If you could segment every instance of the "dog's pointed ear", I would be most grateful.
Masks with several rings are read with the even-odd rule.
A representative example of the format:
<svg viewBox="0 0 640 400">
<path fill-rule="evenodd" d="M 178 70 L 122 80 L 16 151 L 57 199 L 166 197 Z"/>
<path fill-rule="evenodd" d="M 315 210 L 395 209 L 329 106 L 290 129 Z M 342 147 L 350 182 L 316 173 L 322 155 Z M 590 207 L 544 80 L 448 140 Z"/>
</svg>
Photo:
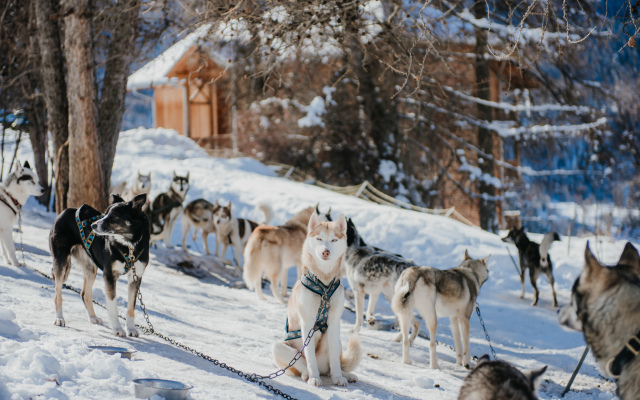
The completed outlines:
<svg viewBox="0 0 640 400">
<path fill-rule="evenodd" d="M 124 199 L 118 194 L 114 194 L 116 193 L 112 194 L 111 195 L 111 204 L 120 203 L 120 202 L 124 202 Z"/>
<path fill-rule="evenodd" d="M 476 367 L 484 363 L 489 362 L 491 361 L 489 355 L 487 354 L 483 354 L 478 360 L 476 364 Z"/>
<path fill-rule="evenodd" d="M 331 208 L 330 206 L 326 214 L 330 216 L 331 212 Z"/>
<path fill-rule="evenodd" d="M 464 260 L 462 261 L 465 261 L 471 259 L 471 258 L 468 253 L 468 249 L 465 249 Z"/>
<path fill-rule="evenodd" d="M 629 241 L 625 247 L 621 256 L 617 264 L 623 264 L 631 266 L 637 269 L 640 265 L 640 257 L 635 247 Z"/>
<path fill-rule="evenodd" d="M 320 223 L 320 221 L 319 217 L 317 213 L 313 212 L 311 215 L 308 225 L 308 232 L 310 232 L 316 228 Z"/>
<path fill-rule="evenodd" d="M 537 369 L 529 371 L 525 374 L 529 379 L 532 387 L 536 390 L 538 389 L 540 381 L 542 376 L 546 371 L 548 366 L 544 366 L 544 367 Z"/>
<path fill-rule="evenodd" d="M 316 204 L 315 210 L 316 214 L 320 215 L 321 213 L 319 209 L 319 204 L 320 203 Z"/>
<path fill-rule="evenodd" d="M 585 264 L 583 273 L 580 275 L 580 279 L 588 281 L 594 281 L 598 278 L 605 267 L 599 262 L 590 249 L 589 243 L 588 241 L 585 250 Z"/>
<path fill-rule="evenodd" d="M 24 166 L 25 169 L 31 169 L 28 161 L 25 161 Z"/>
<path fill-rule="evenodd" d="M 186 176 L 186 180 L 189 181 L 190 173 L 189 171 Z"/>
<path fill-rule="evenodd" d="M 228 207 L 231 212 L 232 205 L 232 203 L 230 200 L 228 206 Z"/>
<path fill-rule="evenodd" d="M 137 171 L 138 177 L 141 177 L 142 175 L 140 172 L 140 170 Z"/>
<path fill-rule="evenodd" d="M 147 195 L 146 193 L 142 193 L 134 197 L 134 198 L 131 202 L 132 205 L 134 209 L 136 209 L 141 210 L 147 200 Z"/>
<path fill-rule="evenodd" d="M 21 172 L 23 169 L 23 168 L 20 162 L 18 161 L 20 160 L 15 160 L 17 161 L 16 164 L 16 170 L 17 172 Z"/>
<path fill-rule="evenodd" d="M 177 176 L 175 169 L 173 172 L 173 178 L 175 179 Z"/>
<path fill-rule="evenodd" d="M 488 264 L 489 258 L 492 256 L 490 255 L 486 256 L 485 258 L 481 259 L 481 261 L 486 267 Z"/>
<path fill-rule="evenodd" d="M 340 215 L 336 221 L 336 224 L 343 234 L 346 234 L 347 230 L 347 224 L 346 217 L 342 214 L 340 214 Z"/>
</svg>

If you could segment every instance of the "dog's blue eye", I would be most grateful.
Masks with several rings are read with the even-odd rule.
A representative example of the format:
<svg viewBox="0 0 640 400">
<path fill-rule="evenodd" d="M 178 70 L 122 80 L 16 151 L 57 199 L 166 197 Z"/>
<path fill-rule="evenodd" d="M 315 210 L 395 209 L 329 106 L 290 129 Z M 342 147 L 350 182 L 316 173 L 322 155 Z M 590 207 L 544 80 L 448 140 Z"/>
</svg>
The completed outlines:
<svg viewBox="0 0 640 400">
<path fill-rule="evenodd" d="M 331 242 L 337 242 L 337 239 L 332 239 Z"/>
<path fill-rule="evenodd" d="M 318 237 L 317 236 L 316 240 L 321 241 L 322 241 L 322 238 Z"/>
</svg>

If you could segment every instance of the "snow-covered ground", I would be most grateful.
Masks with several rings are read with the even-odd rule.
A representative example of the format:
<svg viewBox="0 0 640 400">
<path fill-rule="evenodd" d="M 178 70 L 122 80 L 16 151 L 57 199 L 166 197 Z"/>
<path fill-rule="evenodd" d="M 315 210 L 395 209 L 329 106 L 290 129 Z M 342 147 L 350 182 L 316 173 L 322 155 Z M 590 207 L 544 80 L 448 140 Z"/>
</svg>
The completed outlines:
<svg viewBox="0 0 640 400">
<path fill-rule="evenodd" d="M 525 300 L 519 298 L 520 282 L 508 252 L 500 237 L 446 218 L 378 205 L 315 187 L 278 178 L 269 168 L 252 159 L 213 159 L 191 141 L 167 130 L 135 130 L 122 133 L 117 152 L 112 181 L 133 180 L 138 170 L 152 173 L 152 197 L 168 188 L 173 172 L 190 173 L 191 186 L 186 201 L 197 199 L 232 201 L 236 215 L 260 220 L 261 215 L 254 207 L 261 202 L 268 202 L 274 210 L 273 224 L 281 224 L 302 208 L 319 203 L 322 211 L 331 206 L 335 218 L 340 212 L 352 218 L 366 242 L 402 254 L 421 264 L 444 268 L 456 267 L 462 260 L 466 248 L 474 259 L 491 254 L 489 280 L 484 284 L 478 300 L 487 329 L 498 357 L 522 368 L 549 366 L 539 394 L 542 399 L 558 399 L 585 346 L 582 334 L 563 331 L 557 324 L 557 310 L 551 307 L 551 293 L 545 277 L 540 277 L 541 299 L 538 307 L 531 307 L 532 290 L 528 282 Z M 51 262 L 47 239 L 54 215 L 43 210 L 32 198 L 25 207 L 23 219 L 24 256 L 28 267 L 13 267 L 0 260 L 0 399 L 52 398 L 57 399 L 121 399 L 133 397 L 133 378 L 161 378 L 192 384 L 191 399 L 226 399 L 279 398 L 266 390 L 156 337 L 143 334 L 140 338 L 115 338 L 107 326 L 91 325 L 79 295 L 67 290 L 63 292 L 66 328 L 54 326 L 53 283 L 33 270 L 51 273 Z M 175 249 L 160 248 L 152 250 L 152 261 L 143 278 L 142 294 L 155 330 L 243 371 L 267 374 L 276 370 L 269 347 L 284 334 L 285 306 L 270 298 L 268 302 L 258 301 L 255 293 L 223 284 L 230 269 L 199 279 L 176 270 L 175 260 L 185 258 L 179 246 L 181 235 L 178 223 L 171 239 Z M 331 385 L 327 378 L 323 388 L 311 388 L 298 378 L 283 376 L 268 383 L 299 399 L 455 399 L 467 371 L 455 365 L 455 353 L 447 346 L 438 346 L 440 370 L 428 369 L 428 342 L 419 337 L 410 351 L 414 365 L 401 364 L 401 344 L 391 341 L 397 333 L 365 329 L 361 333 L 365 355 L 355 372 L 361 380 L 344 388 Z M 569 302 L 570 290 L 583 265 L 583 252 L 587 239 L 603 263 L 615 264 L 626 242 L 582 237 L 565 238 L 551 247 L 560 306 Z M 594 358 L 588 356 L 566 399 L 614 399 L 615 384 L 603 378 L 594 366 Z M 477 315 L 471 317 L 471 354 L 477 356 L 491 352 Z M 136 351 L 133 361 L 88 350 L 89 344 L 126 347 Z M 450 346 L 454 345 L 448 321 L 441 318 L 436 339 Z M 354 315 L 345 309 L 341 327 L 343 346 L 346 346 Z M 380 320 L 392 322 L 394 318 L 387 301 L 380 299 L 376 314 Z M 122 315 L 126 304 L 126 282 L 122 277 L 118 287 L 118 302 Z M 104 304 L 104 287 L 99 277 L 93 289 L 94 299 Z M 67 283 L 79 289 L 83 280 L 80 271 L 75 267 Z M 202 244 L 188 239 L 192 260 L 197 260 Z M 21 161 L 31 158 L 29 147 L 23 141 L 19 154 Z M 97 308 L 98 315 L 107 321 L 105 309 Z M 136 311 L 138 323 L 145 324 L 140 311 Z M 509 244 L 510 251 L 517 259 L 517 250 Z M 17 229 L 13 236 L 20 247 Z"/>
</svg>

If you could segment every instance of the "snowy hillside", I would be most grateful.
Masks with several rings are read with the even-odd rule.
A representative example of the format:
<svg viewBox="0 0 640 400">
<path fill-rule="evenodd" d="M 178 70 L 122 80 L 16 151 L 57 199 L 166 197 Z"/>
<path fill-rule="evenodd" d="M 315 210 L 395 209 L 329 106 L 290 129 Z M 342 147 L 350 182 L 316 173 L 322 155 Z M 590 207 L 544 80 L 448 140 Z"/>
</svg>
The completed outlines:
<svg viewBox="0 0 640 400">
<path fill-rule="evenodd" d="M 133 130 L 122 133 L 114 165 L 113 183 L 134 179 L 138 171 L 152 174 L 153 197 L 168 188 L 173 172 L 190 173 L 191 186 L 186 201 L 202 198 L 232 203 L 237 216 L 260 220 L 262 216 L 254 207 L 261 202 L 268 202 L 274 210 L 273 224 L 281 224 L 302 208 L 319 203 L 322 210 L 331 207 L 334 218 L 341 212 L 352 218 L 366 242 L 414 259 L 418 264 L 452 269 L 461 262 L 466 248 L 474 259 L 490 255 L 488 280 L 483 286 L 478 300 L 484 321 L 498 357 L 522 368 L 549 366 L 539 394 L 542 399 L 558 399 L 586 345 L 581 334 L 563 331 L 557 324 L 557 310 L 551 307 L 551 292 L 545 277 L 539 279 L 541 295 L 539 307 L 531 307 L 532 289 L 528 282 L 525 300 L 519 299 L 520 282 L 507 250 L 500 237 L 445 218 L 378 205 L 315 187 L 278 178 L 269 168 L 252 159 L 213 159 L 188 139 L 166 130 Z M 0 399 L 46 398 L 51 399 L 123 399 L 133 397 L 133 378 L 159 378 L 176 380 L 193 385 L 191 399 L 224 399 L 279 398 L 262 388 L 154 336 L 143 335 L 139 338 L 115 338 L 108 326 L 91 325 L 79 295 L 68 290 L 62 291 L 67 328 L 54 327 L 53 284 L 34 269 L 50 274 L 51 264 L 47 239 L 54 217 L 30 199 L 23 216 L 24 254 L 28 268 L 8 266 L 0 259 Z M 267 374 L 276 370 L 269 347 L 283 336 L 286 307 L 269 296 L 269 302 L 258 301 L 255 293 L 223 284 L 231 270 L 219 270 L 219 279 L 210 276 L 200 279 L 177 271 L 171 260 L 184 258 L 180 248 L 181 234 L 178 223 L 172 237 L 173 249 L 156 248 L 142 282 L 142 294 L 155 330 L 243 371 Z M 455 352 L 446 346 L 438 345 L 439 370 L 428 369 L 428 342 L 419 337 L 410 351 L 414 365 L 402 365 L 401 344 L 392 341 L 397 332 L 361 330 L 365 356 L 355 372 L 361 380 L 344 388 L 331 385 L 329 379 L 324 379 L 325 387 L 312 388 L 298 378 L 283 376 L 269 383 L 298 399 L 455 399 L 467 371 L 455 365 Z M 615 264 L 626 242 L 564 237 L 550 248 L 560 306 L 568 303 L 572 284 L 582 269 L 584 249 L 587 239 L 602 262 Z M 566 399 L 614 399 L 615 384 L 602 378 L 589 355 Z M 471 317 L 471 354 L 476 357 L 491 351 L 476 314 Z M 88 345 L 108 345 L 126 347 L 136 351 L 133 361 L 88 350 Z M 452 347 L 453 341 L 448 320 L 439 320 L 437 340 Z M 341 327 L 343 348 L 349 337 L 354 315 L 345 309 Z M 376 317 L 391 323 L 394 318 L 387 301 L 379 299 Z M 126 281 L 121 277 L 118 288 L 119 312 L 124 315 L 126 303 Z M 93 288 L 94 299 L 104 304 L 104 286 L 99 276 Z M 74 267 L 67 283 L 78 288 L 83 284 L 80 270 Z M 203 244 L 188 239 L 187 243 L 195 261 Z M 29 148 L 23 143 L 19 152 L 20 160 L 29 159 Z M 97 315 L 107 321 L 105 309 L 96 308 Z M 145 324 L 140 311 L 136 310 L 137 323 Z M 517 259 L 517 249 L 509 244 L 510 253 Z M 18 230 L 13 234 L 20 250 Z M 542 235 L 530 235 L 538 242 Z M 210 247 L 214 248 L 214 238 L 210 236 Z M 225 257 L 232 258 L 231 248 Z"/>
</svg>

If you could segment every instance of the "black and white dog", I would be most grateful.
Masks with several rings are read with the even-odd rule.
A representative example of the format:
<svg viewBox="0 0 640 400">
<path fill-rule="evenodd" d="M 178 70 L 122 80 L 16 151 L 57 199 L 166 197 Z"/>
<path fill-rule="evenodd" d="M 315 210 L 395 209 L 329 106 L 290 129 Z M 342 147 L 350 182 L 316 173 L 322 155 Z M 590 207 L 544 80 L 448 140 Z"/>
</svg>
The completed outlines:
<svg viewBox="0 0 640 400">
<path fill-rule="evenodd" d="M 44 190 L 39 184 L 37 176 L 30 168 L 28 162 L 25 162 L 23 166 L 18 163 L 16 169 L 6 177 L 4 183 L 0 183 L 0 248 L 7 263 L 15 266 L 19 265 L 15 252 L 15 247 L 12 234 L 13 226 L 17 219 L 22 207 L 30 196 L 38 196 L 43 194 Z"/>
<path fill-rule="evenodd" d="M 547 277 L 550 283 L 553 296 L 553 307 L 557 307 L 557 301 L 554 286 L 553 267 L 548 251 L 553 241 L 560 241 L 559 235 L 555 232 L 550 232 L 546 234 L 540 244 L 530 241 L 525 232 L 524 226 L 521 228 L 513 227 L 505 238 L 502 239 L 503 242 L 515 244 L 518 250 L 520 266 L 520 277 L 522 285 L 522 293 L 520 298 L 524 298 L 525 288 L 525 271 L 529 268 L 529 275 L 531 284 L 534 290 L 534 297 L 533 306 L 537 305 L 539 294 L 536 281 L 540 273 L 544 273 Z"/>
<path fill-rule="evenodd" d="M 55 300 L 56 316 L 55 325 L 65 326 L 62 308 L 62 288 L 70 273 L 72 257 L 84 270 L 84 283 L 81 295 L 92 323 L 101 324 L 101 319 L 96 316 L 92 301 L 92 287 L 96 277 L 98 268 L 102 270 L 105 284 L 107 309 L 112 330 L 116 336 L 127 336 L 118 319 L 116 292 L 116 283 L 119 276 L 128 273 L 128 306 L 126 324 L 129 336 L 139 336 L 135 326 L 135 311 L 136 298 L 142 276 L 149 261 L 149 249 L 150 237 L 148 219 L 142 210 L 147 198 L 146 194 L 140 194 L 127 203 L 117 195 L 112 195 L 113 203 L 104 215 L 90 206 L 84 205 L 79 208 L 68 208 L 57 217 L 51 229 L 49 241 L 51 253 L 53 257 L 53 273 L 55 285 Z M 138 279 L 133 279 L 134 272 Z"/>
<path fill-rule="evenodd" d="M 178 176 L 174 170 L 172 181 L 168 192 L 159 194 L 153 201 L 151 207 L 152 224 L 151 227 L 152 232 L 151 239 L 153 241 L 162 240 L 166 247 L 171 247 L 170 239 L 176 222 L 178 218 L 183 212 L 183 208 L 182 204 L 186 197 L 187 192 L 189 188 L 189 173 L 185 176 Z M 162 224 L 161 232 L 157 233 L 158 224 Z"/>
</svg>

